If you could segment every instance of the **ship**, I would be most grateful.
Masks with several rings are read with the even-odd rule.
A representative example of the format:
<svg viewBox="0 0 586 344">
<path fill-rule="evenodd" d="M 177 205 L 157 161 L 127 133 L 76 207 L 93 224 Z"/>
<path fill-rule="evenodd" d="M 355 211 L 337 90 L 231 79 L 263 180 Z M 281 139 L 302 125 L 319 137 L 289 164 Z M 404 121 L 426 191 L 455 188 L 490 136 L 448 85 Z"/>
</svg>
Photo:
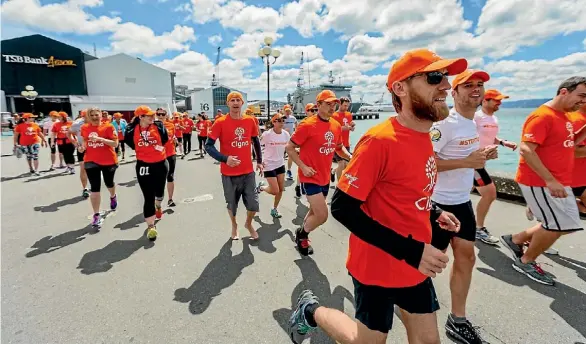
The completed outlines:
<svg viewBox="0 0 586 344">
<path fill-rule="evenodd" d="M 385 103 L 384 100 L 384 96 L 387 94 L 384 91 L 379 100 L 375 101 L 373 105 L 367 104 L 369 105 L 365 104 L 359 109 L 359 114 L 377 113 L 386 112 L 396 112 L 392 103 Z"/>
<path fill-rule="evenodd" d="M 348 111 L 352 113 L 357 113 L 363 104 L 362 96 L 358 102 L 354 102 L 351 95 L 352 85 L 342 84 L 340 81 L 337 85 L 335 82 L 335 78 L 332 71 L 329 71 L 328 83 L 321 84 L 315 87 L 305 87 L 304 82 L 304 71 L 303 67 L 304 63 L 304 55 L 302 51 L 297 87 L 294 92 L 287 95 L 287 103 L 291 105 L 294 116 L 302 117 L 305 116 L 305 105 L 308 103 L 315 103 L 318 94 L 324 90 L 330 90 L 334 92 L 338 98 L 345 97 L 350 98 L 351 106 Z"/>
</svg>

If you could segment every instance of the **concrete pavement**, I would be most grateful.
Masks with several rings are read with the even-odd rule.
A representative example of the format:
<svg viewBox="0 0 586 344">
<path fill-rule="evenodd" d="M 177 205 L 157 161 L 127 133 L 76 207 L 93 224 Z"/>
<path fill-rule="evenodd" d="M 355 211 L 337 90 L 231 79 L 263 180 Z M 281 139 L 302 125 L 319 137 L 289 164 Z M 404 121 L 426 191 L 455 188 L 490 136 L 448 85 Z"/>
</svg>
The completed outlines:
<svg viewBox="0 0 586 344">
<path fill-rule="evenodd" d="M 25 161 L 8 155 L 12 148 L 9 139 L 3 138 L 1 163 L 2 217 L 2 343 L 290 343 L 284 328 L 300 290 L 311 288 L 324 304 L 353 314 L 353 287 L 345 268 L 348 231 L 332 218 L 311 237 L 316 254 L 308 258 L 301 258 L 292 244 L 293 233 L 307 210 L 306 200 L 295 200 L 292 186 L 286 191 L 281 205 L 282 219 L 274 221 L 269 214 L 272 198 L 261 195 L 261 211 L 254 223 L 262 239 L 256 245 L 245 239 L 230 243 L 230 225 L 225 208 L 218 167 L 210 158 L 178 160 L 176 175 L 176 208 L 167 211 L 158 227 L 160 236 L 154 244 L 145 239 L 141 194 L 135 179 L 134 162 L 123 163 L 116 174 L 120 208 L 106 219 L 101 232 L 94 234 L 88 225 L 91 212 L 89 202 L 82 200 L 78 174 L 63 176 L 60 172 L 43 173 L 41 177 L 26 176 Z M 468 316 L 489 343 L 586 343 L 586 234 L 579 233 L 564 237 L 556 246 L 562 255 L 539 258 L 541 265 L 558 279 L 555 287 L 540 285 L 517 273 L 511 267 L 512 260 L 506 249 L 477 244 L 478 257 L 468 304 Z M 525 219 L 522 206 L 498 201 L 491 211 L 487 225 L 495 235 L 515 232 L 532 224 Z M 447 271 L 434 280 L 441 305 L 438 321 L 443 342 L 449 343 L 442 330 L 450 306 L 449 275 Z M 406 343 L 406 334 L 400 321 L 395 317 L 395 325 L 387 343 Z M 48 167 L 48 149 L 41 149 L 41 170 Z M 319 332 L 310 343 L 333 343 Z M 245 220 L 242 204 L 238 216 L 240 225 Z M 103 207 L 107 210 L 107 198 L 104 193 Z M 246 237 L 247 231 L 241 227 L 241 236 Z"/>
</svg>

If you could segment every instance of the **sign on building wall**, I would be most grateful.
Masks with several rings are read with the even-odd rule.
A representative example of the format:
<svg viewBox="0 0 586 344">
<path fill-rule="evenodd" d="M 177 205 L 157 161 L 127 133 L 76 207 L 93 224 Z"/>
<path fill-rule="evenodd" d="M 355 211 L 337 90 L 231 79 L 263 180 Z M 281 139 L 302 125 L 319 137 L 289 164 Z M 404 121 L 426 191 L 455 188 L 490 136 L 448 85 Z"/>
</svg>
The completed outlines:
<svg viewBox="0 0 586 344">
<path fill-rule="evenodd" d="M 43 57 L 34 57 L 15 55 L 1 54 L 5 62 L 10 63 L 21 63 L 30 64 L 45 65 L 50 68 L 54 67 L 67 66 L 77 66 L 73 60 L 66 60 L 58 59 L 53 56 L 47 58 Z"/>
</svg>

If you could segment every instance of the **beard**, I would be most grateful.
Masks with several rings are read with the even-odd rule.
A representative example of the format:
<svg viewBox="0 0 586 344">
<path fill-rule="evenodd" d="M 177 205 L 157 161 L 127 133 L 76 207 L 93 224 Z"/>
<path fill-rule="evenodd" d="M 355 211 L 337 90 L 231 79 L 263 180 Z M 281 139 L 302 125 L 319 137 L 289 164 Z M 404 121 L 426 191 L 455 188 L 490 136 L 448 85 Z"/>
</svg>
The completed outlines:
<svg viewBox="0 0 586 344">
<path fill-rule="evenodd" d="M 433 100 L 425 101 L 417 92 L 413 91 L 410 95 L 412 111 L 418 119 L 426 121 L 438 122 L 448 117 L 449 113 L 449 109 L 446 103 L 441 104 L 440 102 L 436 104 Z"/>
</svg>

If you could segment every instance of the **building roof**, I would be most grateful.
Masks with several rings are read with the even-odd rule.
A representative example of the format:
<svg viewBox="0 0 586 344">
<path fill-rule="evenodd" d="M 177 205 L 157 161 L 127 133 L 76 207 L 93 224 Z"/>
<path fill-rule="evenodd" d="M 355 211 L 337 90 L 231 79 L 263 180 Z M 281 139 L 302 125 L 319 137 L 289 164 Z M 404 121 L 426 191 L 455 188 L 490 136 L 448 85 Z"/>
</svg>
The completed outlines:
<svg viewBox="0 0 586 344">
<path fill-rule="evenodd" d="M 124 59 L 136 61 L 140 61 L 140 63 L 143 63 L 153 67 L 156 68 L 163 70 L 169 73 L 171 73 L 171 72 L 167 70 L 150 63 L 146 62 L 139 58 L 133 57 L 129 55 L 123 53 L 119 53 L 119 54 L 112 55 L 100 58 L 94 60 L 86 61 L 86 64 L 99 63 L 101 63 L 105 61 L 108 62 L 109 60 L 120 59 Z"/>
<path fill-rule="evenodd" d="M 195 90 L 192 94 L 206 90 L 213 89 L 215 89 L 221 87 L 228 89 L 232 91 L 236 91 L 242 93 L 240 94 L 246 95 L 247 93 L 234 88 L 223 84 L 219 84 L 216 86 L 211 86 L 204 88 L 195 88 Z"/>
</svg>

